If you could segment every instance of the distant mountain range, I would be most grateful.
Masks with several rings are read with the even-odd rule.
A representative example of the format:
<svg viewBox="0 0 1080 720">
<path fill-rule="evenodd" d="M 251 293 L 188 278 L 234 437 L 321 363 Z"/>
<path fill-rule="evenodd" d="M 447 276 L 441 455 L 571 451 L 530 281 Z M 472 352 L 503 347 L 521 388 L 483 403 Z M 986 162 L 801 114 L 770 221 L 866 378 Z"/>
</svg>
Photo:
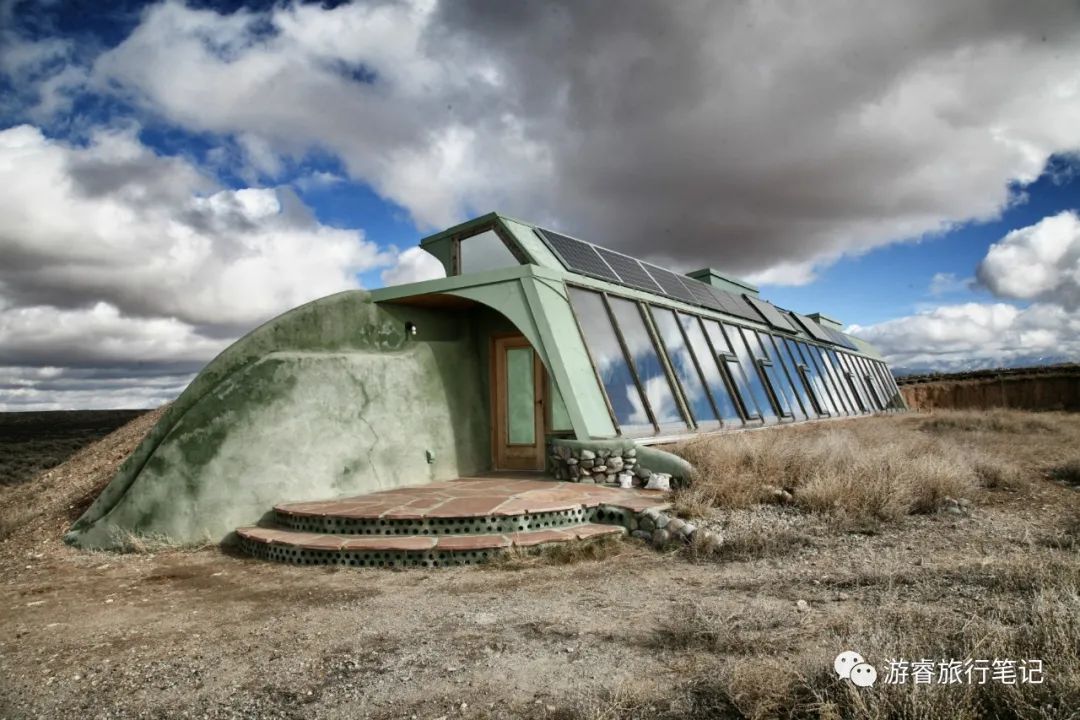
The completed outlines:
<svg viewBox="0 0 1080 720">
<path fill-rule="evenodd" d="M 959 361 L 940 363 L 930 366 L 902 366 L 890 365 L 895 377 L 932 375 L 939 374 L 944 375 L 977 371 L 1012 370 L 1021 368 L 1040 369 L 1050 366 L 1070 365 L 1076 362 L 1076 358 L 1060 355 L 1049 355 L 1045 356 L 1023 356 L 1002 364 L 989 364 L 986 359 L 974 358 L 968 361 Z"/>
</svg>

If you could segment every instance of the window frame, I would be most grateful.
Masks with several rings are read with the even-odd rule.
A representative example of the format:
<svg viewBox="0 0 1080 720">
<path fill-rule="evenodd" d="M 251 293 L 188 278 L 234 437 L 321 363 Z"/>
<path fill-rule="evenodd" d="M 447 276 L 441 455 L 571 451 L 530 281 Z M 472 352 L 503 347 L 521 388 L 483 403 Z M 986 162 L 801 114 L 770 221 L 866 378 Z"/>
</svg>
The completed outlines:
<svg viewBox="0 0 1080 720">
<path fill-rule="evenodd" d="M 744 428 L 836 416 L 872 414 L 888 395 L 888 384 L 881 377 L 891 375 L 884 363 L 810 337 L 791 336 L 747 325 L 724 317 L 718 319 L 698 312 L 628 296 L 567 280 L 564 286 L 599 296 L 610 326 L 653 432 L 625 432 L 617 417 L 576 309 L 571 300 L 572 314 L 616 433 L 625 437 L 654 437 L 677 433 L 709 432 L 731 426 L 735 419 L 724 419 L 703 367 L 704 360 L 691 343 L 683 318 L 696 322 L 723 384 Z M 659 424 L 613 305 L 614 298 L 635 305 L 683 423 Z M 655 318 L 655 312 L 670 312 L 674 318 L 698 379 L 702 386 L 714 417 L 702 422 L 696 417 Z M 735 332 L 760 383 L 763 397 L 769 402 L 770 416 L 763 412 L 747 368 L 730 333 Z M 807 398 L 801 394 L 792 373 L 797 374 Z M 492 228 L 482 228 L 469 233 L 463 240 Z M 891 402 L 881 405 L 881 410 L 894 409 Z M 453 259 L 457 270 L 457 248 Z M 778 374 L 774 382 L 769 371 Z M 718 349 L 718 340 L 725 345 Z"/>
<path fill-rule="evenodd" d="M 492 230 L 521 266 L 532 262 L 519 247 L 514 239 L 507 236 L 498 222 L 493 221 L 451 237 L 451 276 L 459 276 L 463 275 L 461 259 L 461 242 L 477 236 Z M 489 270 L 476 272 L 489 272 Z"/>
<path fill-rule="evenodd" d="M 690 416 L 694 427 L 713 426 L 712 430 L 723 426 L 723 422 L 698 360 L 676 310 L 651 303 L 643 303 L 646 314 L 651 321 L 655 334 L 656 341 L 669 368 L 672 378 L 675 382 L 682 397 L 682 402 L 685 413 Z M 712 411 L 712 418 L 701 421 L 697 418 L 682 380 L 678 375 L 675 364 L 656 319 L 657 312 L 665 312 L 670 314 L 692 363 L 692 372 L 696 373 L 697 380 L 700 384 L 707 402 Z"/>
</svg>

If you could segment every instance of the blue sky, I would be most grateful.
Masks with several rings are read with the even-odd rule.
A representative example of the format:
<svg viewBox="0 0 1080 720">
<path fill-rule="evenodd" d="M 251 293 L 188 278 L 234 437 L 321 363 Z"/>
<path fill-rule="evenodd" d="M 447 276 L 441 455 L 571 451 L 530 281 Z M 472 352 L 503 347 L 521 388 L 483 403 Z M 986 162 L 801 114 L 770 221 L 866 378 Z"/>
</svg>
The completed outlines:
<svg viewBox="0 0 1080 720">
<path fill-rule="evenodd" d="M 204 362 L 249 328 L 290 307 L 331 291 L 429 278 L 438 266 L 412 247 L 424 234 L 494 209 L 686 271 L 707 265 L 760 282 L 764 296 L 781 306 L 833 315 L 881 348 L 896 369 L 954 369 L 1071 360 L 1080 353 L 1080 179 L 1080 8 L 1047 4 L 1020 16 L 980 0 L 945 6 L 927 0 L 872 10 L 837 0 L 777 13 L 770 3 L 639 3 L 614 17 L 596 2 L 518 4 L 416 0 L 339 3 L 112 3 L 0 1 L 0 180 L 11 189 L 0 201 L 0 408 L 152 406 L 176 394 Z"/>
<path fill-rule="evenodd" d="M 869 325 L 916 312 L 946 302 L 984 302 L 992 297 L 992 293 L 972 282 L 976 268 L 992 244 L 1002 239 L 1009 231 L 1033 225 L 1045 217 L 1080 208 L 1080 165 L 1074 157 L 1056 155 L 1048 162 L 1046 170 L 1032 183 L 1014 187 L 1018 199 L 1003 211 L 999 217 L 989 221 L 962 223 L 950 229 L 879 248 L 864 254 L 843 258 L 820 273 L 815 281 L 802 286 L 762 285 L 762 293 L 778 305 L 823 312 L 848 324 Z M 958 282 L 934 288 L 934 277 L 949 274 Z M 1011 301 L 1018 306 L 1027 306 L 1027 302 Z"/>
</svg>

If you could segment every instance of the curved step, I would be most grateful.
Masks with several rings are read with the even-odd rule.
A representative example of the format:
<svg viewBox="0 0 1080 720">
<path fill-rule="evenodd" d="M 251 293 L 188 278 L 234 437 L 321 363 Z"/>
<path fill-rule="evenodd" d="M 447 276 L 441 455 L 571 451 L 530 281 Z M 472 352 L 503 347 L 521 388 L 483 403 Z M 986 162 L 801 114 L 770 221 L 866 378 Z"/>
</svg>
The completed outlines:
<svg viewBox="0 0 1080 720">
<path fill-rule="evenodd" d="M 494 478 L 468 478 L 383 491 L 361 496 L 325 501 L 283 503 L 274 507 L 274 524 L 297 531 L 320 534 L 339 534 L 373 536 L 423 536 L 500 534 L 565 528 L 595 521 L 618 522 L 625 513 L 666 506 L 667 498 L 660 492 L 538 480 Z"/>
<path fill-rule="evenodd" d="M 374 567 L 388 567 L 464 565 L 485 561 L 512 547 L 526 547 L 588 539 L 608 535 L 621 535 L 627 531 L 620 526 L 580 523 L 570 527 L 502 533 L 446 536 L 364 536 L 315 533 L 276 528 L 252 527 L 239 528 L 236 532 L 242 548 L 253 556 L 273 561 L 307 565 L 318 564 L 335 564 Z"/>
</svg>

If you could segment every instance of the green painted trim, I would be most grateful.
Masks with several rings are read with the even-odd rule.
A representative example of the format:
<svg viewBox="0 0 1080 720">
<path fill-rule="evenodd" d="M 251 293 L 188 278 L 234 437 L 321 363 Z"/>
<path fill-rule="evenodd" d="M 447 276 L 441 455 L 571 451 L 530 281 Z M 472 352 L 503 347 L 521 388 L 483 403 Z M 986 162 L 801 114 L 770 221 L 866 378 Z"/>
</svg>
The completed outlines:
<svg viewBox="0 0 1080 720">
<path fill-rule="evenodd" d="M 533 314 L 543 344 L 548 349 L 546 366 L 563 398 L 576 437 L 580 439 L 595 437 L 611 437 L 616 435 L 601 389 L 593 371 L 590 360 L 573 315 L 573 311 L 563 283 L 539 279 L 531 282 L 523 282 L 523 288 Z"/>
<path fill-rule="evenodd" d="M 686 276 L 712 286 L 739 294 L 744 292 L 759 296 L 759 287 L 743 279 L 723 274 L 711 267 L 701 269 L 685 273 Z"/>
</svg>

